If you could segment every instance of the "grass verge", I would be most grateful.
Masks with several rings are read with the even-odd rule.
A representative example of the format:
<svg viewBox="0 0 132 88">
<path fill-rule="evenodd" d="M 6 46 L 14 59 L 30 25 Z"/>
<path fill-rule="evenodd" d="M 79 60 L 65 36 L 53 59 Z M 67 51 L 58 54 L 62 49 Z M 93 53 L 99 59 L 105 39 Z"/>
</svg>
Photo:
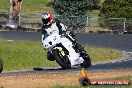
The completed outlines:
<svg viewBox="0 0 132 88">
<path fill-rule="evenodd" d="M 22 7 L 22 12 L 40 12 L 47 11 L 54 12 L 53 8 L 52 8 L 48 6 L 49 4 L 48 0 L 30 0 L 26 1 L 28 0 L 23 0 Z M 9 9 L 10 4 L 9 0 L 0 0 L 0 11 L 3 12 L 7 12 Z"/>
<path fill-rule="evenodd" d="M 108 61 L 114 59 L 118 59 L 122 57 L 123 55 L 123 53 L 117 50 L 109 48 L 97 47 L 89 46 L 85 46 L 85 49 L 89 54 L 91 58 L 92 62 L 97 62 L 104 61 Z"/>
<path fill-rule="evenodd" d="M 26 42 L 14 41 L 10 41 L 0 40 L 0 57 L 2 58 L 4 65 L 4 70 L 17 70 L 28 69 L 40 67 L 54 67 L 59 65 L 55 62 L 48 61 L 46 58 L 46 50 L 44 50 L 42 45 L 41 43 L 33 42 Z M 85 46 L 85 50 L 89 53 L 92 60 L 92 62 L 103 61 L 109 60 L 122 57 L 122 53 L 119 51 L 113 49 L 101 48 L 97 48 L 90 46 Z"/>
</svg>

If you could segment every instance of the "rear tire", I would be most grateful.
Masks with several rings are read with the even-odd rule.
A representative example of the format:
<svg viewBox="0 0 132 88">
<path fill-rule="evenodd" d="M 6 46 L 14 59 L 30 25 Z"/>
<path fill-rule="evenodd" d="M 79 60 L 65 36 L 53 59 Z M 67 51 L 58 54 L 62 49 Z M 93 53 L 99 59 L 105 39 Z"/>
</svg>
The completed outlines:
<svg viewBox="0 0 132 88">
<path fill-rule="evenodd" d="M 60 51 L 58 49 L 54 49 L 52 52 L 54 57 L 55 58 L 57 63 L 63 68 L 61 69 L 67 69 L 71 68 L 71 64 L 69 58 L 67 57 L 61 57 L 59 53 Z"/>
<path fill-rule="evenodd" d="M 3 70 L 3 63 L 1 59 L 0 60 L 0 74 Z"/>
<path fill-rule="evenodd" d="M 82 64 L 81 65 L 82 67 L 87 68 L 91 66 L 91 61 L 90 57 L 85 50 L 82 50 L 82 53 L 80 54 L 81 56 L 84 60 Z"/>
</svg>

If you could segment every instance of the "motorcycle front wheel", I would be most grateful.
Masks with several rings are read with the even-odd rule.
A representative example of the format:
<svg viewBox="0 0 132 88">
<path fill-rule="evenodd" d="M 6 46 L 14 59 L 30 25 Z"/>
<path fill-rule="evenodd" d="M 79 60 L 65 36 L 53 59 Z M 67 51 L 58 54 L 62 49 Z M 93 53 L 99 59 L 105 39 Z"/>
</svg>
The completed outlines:
<svg viewBox="0 0 132 88">
<path fill-rule="evenodd" d="M 64 50 L 61 51 L 59 51 L 59 49 L 54 49 L 54 50 L 52 50 L 52 52 L 55 59 L 56 59 L 56 62 L 62 67 L 62 69 L 68 69 L 71 68 L 71 64 L 69 59 L 66 54 L 64 53 L 63 55 L 62 52 L 64 52 Z M 65 55 L 64 54 L 65 54 Z"/>
</svg>

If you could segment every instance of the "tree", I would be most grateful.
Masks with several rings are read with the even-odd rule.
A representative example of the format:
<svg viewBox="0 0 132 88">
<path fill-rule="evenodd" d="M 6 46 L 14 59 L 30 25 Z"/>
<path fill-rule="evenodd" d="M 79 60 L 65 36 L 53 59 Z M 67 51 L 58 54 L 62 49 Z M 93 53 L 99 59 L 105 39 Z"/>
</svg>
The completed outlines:
<svg viewBox="0 0 132 88">
<path fill-rule="evenodd" d="M 56 12 L 60 14 L 68 14 L 76 16 L 82 15 L 86 14 L 88 10 L 93 10 L 94 8 L 94 10 L 99 8 L 99 4 L 100 0 L 54 0 L 53 4 L 53 8 L 54 7 Z"/>
<path fill-rule="evenodd" d="M 132 24 L 131 26 L 132 22 L 131 24 L 132 18 L 131 20 L 132 16 L 132 0 L 105 0 L 103 4 L 102 5 L 101 9 L 100 10 L 100 15 L 98 15 L 102 18 L 99 20 L 101 27 L 106 27 L 113 30 L 123 31 L 126 30 L 132 30 Z"/>
<path fill-rule="evenodd" d="M 99 6 L 95 4 L 98 4 L 95 2 L 100 0 L 54 0 L 53 5 L 53 7 L 58 14 L 62 15 L 61 20 L 65 21 L 65 22 L 70 28 L 71 26 L 73 30 L 76 29 L 85 27 L 87 20 L 87 14 L 88 10 L 92 10 L 90 9 L 97 7 L 95 6 Z"/>
<path fill-rule="evenodd" d="M 110 18 L 108 17 L 115 18 L 132 18 L 132 0 L 105 0 L 103 4 L 102 5 L 101 9 L 100 10 L 100 15 L 101 17 Z"/>
<path fill-rule="evenodd" d="M 55 0 L 53 4 L 54 7 L 56 12 L 60 14 L 67 14 L 76 16 L 83 15 L 87 13 L 87 0 Z"/>
</svg>

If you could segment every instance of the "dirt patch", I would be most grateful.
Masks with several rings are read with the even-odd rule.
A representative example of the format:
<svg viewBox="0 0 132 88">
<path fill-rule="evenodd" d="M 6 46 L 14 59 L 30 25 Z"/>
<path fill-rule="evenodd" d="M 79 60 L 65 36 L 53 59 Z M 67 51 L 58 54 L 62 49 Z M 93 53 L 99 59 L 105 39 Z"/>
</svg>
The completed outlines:
<svg viewBox="0 0 132 88">
<path fill-rule="evenodd" d="M 47 88 L 57 85 L 80 85 L 78 81 L 78 80 L 81 75 L 81 73 L 79 72 L 75 73 L 75 72 L 71 73 L 65 73 L 51 74 L 35 75 L 18 76 L 6 76 L 0 77 L 0 85 L 6 88 Z M 92 79 L 108 79 L 125 76 L 132 76 L 132 70 L 128 70 L 122 71 L 118 70 L 120 71 L 106 71 L 100 72 L 102 71 L 89 72 L 89 78 Z"/>
</svg>

